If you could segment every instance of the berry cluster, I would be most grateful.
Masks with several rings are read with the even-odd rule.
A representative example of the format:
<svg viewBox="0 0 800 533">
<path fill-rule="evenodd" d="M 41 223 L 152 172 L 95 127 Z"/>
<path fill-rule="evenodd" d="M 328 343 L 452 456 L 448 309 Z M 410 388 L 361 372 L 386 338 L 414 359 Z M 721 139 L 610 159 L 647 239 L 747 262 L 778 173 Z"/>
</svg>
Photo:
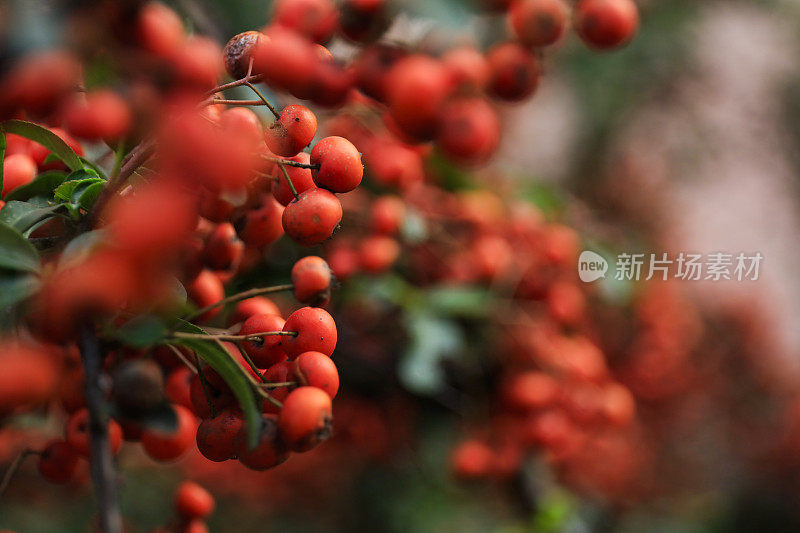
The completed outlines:
<svg viewBox="0 0 800 533">
<path fill-rule="evenodd" d="M 332 401 L 339 389 L 339 374 L 331 357 L 337 344 L 337 325 L 326 310 L 336 278 L 344 280 L 359 272 L 378 274 L 393 268 L 407 244 L 409 266 L 421 287 L 443 279 L 460 283 L 504 283 L 521 275 L 512 295 L 521 308 L 546 300 L 555 343 L 573 348 L 577 358 L 597 358 L 589 380 L 614 402 L 610 421 L 622 426 L 631 418 L 624 391 L 604 374 L 602 359 L 585 339 L 559 336 L 559 328 L 577 328 L 586 318 L 582 292 L 565 275 L 576 250 L 575 235 L 562 225 L 546 224 L 517 204 L 509 213 L 491 192 L 451 193 L 436 185 L 439 179 L 428 167 L 435 149 L 460 166 L 487 163 L 500 144 L 500 122 L 493 101 L 518 102 L 534 94 L 542 74 L 536 48 L 554 44 L 565 33 L 569 11 L 560 1 L 524 0 L 491 8 L 508 12 L 509 27 L 485 53 L 465 45 L 434 54 L 422 43 L 401 45 L 382 40 L 394 12 L 384 1 L 278 0 L 267 27 L 234 35 L 224 47 L 204 36 L 189 34 L 177 12 L 158 2 L 104 11 L 99 43 L 81 42 L 74 52 L 45 52 L 19 58 L 0 78 L 0 151 L 3 155 L 0 272 L 10 291 L 3 295 L 3 327 L 11 325 L 0 354 L 0 422 L 25 413 L 44 414 L 64 427 L 62 436 L 21 453 L 38 455 L 41 476 L 57 484 L 74 481 L 88 458 L 100 505 L 99 521 L 102 531 L 120 531 L 113 456 L 133 440 L 155 461 L 175 461 L 195 447 L 211 463 L 236 459 L 250 470 L 267 470 L 284 462 L 291 452 L 307 452 L 332 435 Z M 638 13 L 630 0 L 581 0 L 574 9 L 577 34 L 595 49 L 624 45 L 636 30 Z M 214 500 L 198 486 L 185 485 L 178 491 L 179 531 L 201 531 Z M 510 409 L 527 409 L 530 389 L 567 389 L 572 383 L 509 366 L 506 379 L 519 381 Z M 120 59 L 113 84 L 99 88 L 82 70 L 102 51 Z M 267 287 L 251 281 L 277 265 L 289 266 L 284 256 L 301 256 L 291 267 L 291 283 Z M 324 46 L 341 37 L 359 46 L 347 62 Z M 431 230 L 427 240 L 403 242 L 414 219 Z M 329 260 L 288 247 L 283 235 L 302 247 L 319 246 Z M 343 224 L 341 239 L 330 239 L 349 216 L 364 224 Z M 360 186 L 365 170 L 362 153 L 373 194 Z M 296 301 L 280 300 L 279 293 L 292 291 Z M 269 122 L 253 109 L 271 112 Z"/>
</svg>

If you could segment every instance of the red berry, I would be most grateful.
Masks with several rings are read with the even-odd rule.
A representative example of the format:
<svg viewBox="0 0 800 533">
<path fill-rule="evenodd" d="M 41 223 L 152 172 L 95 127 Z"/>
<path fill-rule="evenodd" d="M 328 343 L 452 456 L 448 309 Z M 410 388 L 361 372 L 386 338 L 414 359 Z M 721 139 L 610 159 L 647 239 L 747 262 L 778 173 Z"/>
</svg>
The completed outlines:
<svg viewBox="0 0 800 533">
<path fill-rule="evenodd" d="M 216 41 L 207 37 L 193 35 L 186 40 L 171 59 L 178 82 L 188 88 L 199 90 L 209 90 L 217 85 L 217 81 L 223 69 L 222 51 Z"/>
<path fill-rule="evenodd" d="M 289 361 L 283 361 L 269 367 L 264 373 L 264 378 L 270 383 L 285 383 L 294 381 L 295 377 L 293 371 L 293 364 Z M 279 401 L 283 401 L 290 392 L 289 386 L 282 386 L 270 389 L 269 393 L 271 397 Z M 265 400 L 263 404 L 263 413 L 278 413 L 279 409 L 272 402 Z"/>
<path fill-rule="evenodd" d="M 496 112 L 486 99 L 471 97 L 473 98 L 460 98 L 449 102 L 442 110 L 442 117 L 437 138 L 437 143 L 444 153 L 458 161 L 471 164 L 479 164 L 484 162 L 492 156 L 498 147 L 500 139 L 500 123 Z"/>
<path fill-rule="evenodd" d="M 84 408 L 77 411 L 71 415 L 65 427 L 65 440 L 77 454 L 83 457 L 88 458 L 90 454 L 90 441 L 89 414 L 87 409 Z M 122 431 L 118 423 L 113 420 L 109 420 L 108 427 L 108 437 L 112 453 L 116 454 L 120 449 L 123 440 Z"/>
<path fill-rule="evenodd" d="M 3 174 L 2 197 L 4 198 L 9 192 L 18 187 L 29 183 L 35 178 L 37 170 L 37 166 L 30 156 L 23 154 L 15 154 L 6 157 L 3 163 Z"/>
<path fill-rule="evenodd" d="M 291 450 L 298 452 L 308 451 L 329 437 L 332 431 L 332 408 L 330 396 L 321 389 L 314 387 L 300 387 L 290 393 L 284 402 L 278 420 L 278 426 L 283 440 Z"/>
<path fill-rule="evenodd" d="M 291 274 L 295 298 L 300 302 L 309 305 L 319 307 L 326 305 L 329 301 L 331 294 L 332 272 L 325 260 L 316 256 L 307 256 L 296 262 L 292 269 Z"/>
<path fill-rule="evenodd" d="M 563 0 L 518 0 L 512 4 L 508 14 L 508 21 L 512 30 L 523 44 L 533 47 L 544 47 L 555 43 L 565 34 L 569 16 L 569 8 Z"/>
<path fill-rule="evenodd" d="M 370 210 L 370 227 L 374 232 L 382 234 L 391 235 L 397 234 L 400 230 L 405 217 L 405 203 L 399 197 L 388 195 L 377 198 L 372 204 Z"/>
<path fill-rule="evenodd" d="M 382 43 L 377 43 L 364 49 L 354 63 L 356 82 L 359 88 L 368 96 L 382 102 L 386 101 L 388 90 L 388 75 L 394 65 L 408 54 L 398 46 Z"/>
<path fill-rule="evenodd" d="M 172 9 L 159 2 L 150 2 L 141 8 L 139 15 L 137 30 L 141 45 L 149 52 L 162 58 L 171 57 L 178 51 L 185 38 L 184 28 L 180 18 Z"/>
<path fill-rule="evenodd" d="M 361 155 L 351 142 L 341 137 L 333 136 L 324 138 L 315 145 L 311 153 L 310 159 L 311 165 L 319 165 L 318 169 L 312 169 L 313 179 L 317 186 L 339 193 L 349 192 L 359 185 L 363 176 L 363 166 L 361 162 Z"/>
<path fill-rule="evenodd" d="M 53 483 L 62 484 L 70 481 L 73 477 L 77 468 L 78 461 L 78 457 L 72 447 L 66 442 L 62 440 L 53 440 L 46 445 L 39 457 L 38 464 L 38 469 L 41 475 L 47 480 Z"/>
<path fill-rule="evenodd" d="M 197 426 L 197 421 L 190 410 L 180 405 L 173 405 L 177 420 L 177 426 L 174 431 L 166 432 L 158 429 L 148 428 L 144 429 L 141 435 L 141 443 L 146 453 L 152 458 L 159 461 L 171 461 L 177 459 L 190 449 L 193 443 L 193 439 Z"/>
<path fill-rule="evenodd" d="M 204 249 L 204 256 L 205 264 L 212 270 L 224 271 L 235 269 L 240 262 L 244 253 L 244 244 L 238 237 L 233 225 L 229 223 L 223 223 L 218 225 L 209 237 Z"/>
<path fill-rule="evenodd" d="M 459 478 L 468 479 L 473 479 L 486 477 L 491 471 L 494 455 L 490 447 L 482 441 L 467 441 L 462 443 L 453 450 L 451 457 L 451 463 L 454 474 Z"/>
<path fill-rule="evenodd" d="M 508 43 L 498 44 L 488 52 L 488 58 L 491 70 L 491 76 L 488 91 L 490 95 L 500 99 L 513 102 L 522 100 L 532 94 L 538 86 L 541 73 L 539 62 L 534 54 L 517 43 Z"/>
<path fill-rule="evenodd" d="M 212 272 L 204 269 L 186 288 L 188 295 L 198 308 L 203 308 L 215 303 L 224 298 L 224 290 L 221 280 Z M 198 320 L 205 321 L 209 320 L 221 312 L 221 306 L 208 311 L 199 317 Z"/>
<path fill-rule="evenodd" d="M 213 418 L 203 420 L 198 427 L 196 439 L 198 449 L 203 456 L 214 462 L 222 462 L 234 457 L 236 452 L 234 444 L 236 437 L 243 425 L 243 420 L 238 412 L 227 409 Z"/>
<path fill-rule="evenodd" d="M 290 315 L 284 325 L 283 331 L 298 333 L 294 336 L 281 336 L 281 344 L 289 359 L 293 360 L 303 352 L 312 351 L 317 351 L 329 356 L 333 354 L 337 341 L 337 331 L 335 322 L 329 313 L 323 309 L 311 307 L 303 307 Z"/>
<path fill-rule="evenodd" d="M 202 519 L 210 515 L 213 511 L 215 507 L 214 497 L 203 487 L 196 483 L 189 481 L 185 481 L 176 489 L 174 500 L 175 509 L 184 520 Z"/>
<path fill-rule="evenodd" d="M 376 274 L 384 272 L 390 268 L 396 261 L 400 253 L 400 245 L 396 240 L 390 237 L 380 235 L 376 235 L 364 239 L 359 247 L 359 263 L 362 269 L 367 272 L 372 274 Z"/>
<path fill-rule="evenodd" d="M 484 90 L 489 81 L 490 75 L 490 68 L 486 57 L 472 46 L 460 46 L 450 50 L 442 56 L 442 62 L 450 77 L 454 86 L 475 90 Z"/>
<path fill-rule="evenodd" d="M 440 61 L 424 55 L 412 55 L 399 60 L 393 67 L 387 76 L 386 84 L 387 94 L 387 101 L 391 115 L 403 132 L 419 140 L 431 140 L 435 134 L 441 107 L 451 90 L 452 84 L 447 71 Z"/>
<path fill-rule="evenodd" d="M 277 0 L 273 6 L 273 21 L 277 24 L 294 30 L 312 40 L 320 43 L 328 41 L 338 27 L 338 12 L 332 0 Z"/>
<path fill-rule="evenodd" d="M 327 190 L 316 188 L 312 188 L 300 194 L 299 199 L 292 201 L 284 210 L 282 217 L 282 223 L 285 233 L 296 242 L 302 245 L 309 246 L 320 243 L 330 237 L 338 226 L 342 218 L 342 207 L 337 197 Z"/>
<path fill-rule="evenodd" d="M 512 376 L 502 383 L 501 390 L 505 404 L 510 408 L 525 411 L 539 409 L 551 406 L 558 400 L 560 389 L 557 381 L 543 372 L 527 371 Z"/>
<path fill-rule="evenodd" d="M 576 6 L 576 19 L 575 24 L 577 33 L 585 43 L 594 48 L 602 50 L 615 48 L 626 44 L 633 36 L 637 30 L 639 21 L 638 10 L 633 0 L 583 0 Z"/>
<path fill-rule="evenodd" d="M 236 107 L 225 110 L 220 116 L 219 123 L 223 130 L 237 136 L 242 139 L 251 142 L 255 150 L 261 145 L 263 137 L 262 126 L 261 122 L 256 114 L 250 109 L 243 107 Z"/>
<path fill-rule="evenodd" d="M 236 223 L 237 233 L 244 243 L 253 246 L 260 247 L 270 245 L 283 235 L 282 217 L 284 209 L 274 198 L 268 195 L 263 195 L 261 206 L 250 211 Z"/>
<path fill-rule="evenodd" d="M 246 426 L 242 427 L 237 437 L 235 444 L 239 461 L 245 466 L 254 470 L 265 470 L 276 466 L 284 462 L 288 457 L 289 453 L 287 448 L 280 438 L 277 423 L 277 417 L 273 415 L 264 415 L 259 430 L 258 440 L 254 448 L 250 448 Z"/>
<path fill-rule="evenodd" d="M 284 206 L 288 205 L 295 198 L 282 169 L 277 164 L 272 172 L 273 181 L 271 186 L 272 194 L 277 201 Z M 286 165 L 284 167 L 297 193 L 300 194 L 311 188 L 315 187 L 315 185 L 310 168 L 303 168 Z M 301 163 L 310 164 L 310 154 L 302 152 L 291 158 L 291 160 Z"/>
<path fill-rule="evenodd" d="M 242 342 L 242 347 L 258 368 L 266 368 L 284 360 L 286 356 L 281 346 L 281 335 L 265 335 L 262 340 L 248 341 Z M 285 322 L 280 316 L 272 314 L 257 314 L 249 317 L 242 325 L 239 331 L 238 335 L 249 335 L 271 331 L 281 331 Z"/>
<path fill-rule="evenodd" d="M 254 315 L 274 315 L 281 316 L 280 310 L 274 302 L 267 298 L 262 296 L 256 296 L 238 302 L 234 309 L 234 311 L 228 321 L 229 324 L 235 324 L 243 322 Z"/>
<path fill-rule="evenodd" d="M 168 399 L 174 403 L 185 407 L 192 410 L 191 393 L 191 385 L 194 375 L 187 367 L 181 366 L 172 371 L 167 378 L 165 386 L 165 393 Z"/>
<path fill-rule="evenodd" d="M 328 356 L 319 352 L 312 351 L 303 353 L 294 360 L 294 372 L 298 379 L 301 385 L 316 387 L 323 390 L 329 395 L 331 399 L 335 398 L 339 387 L 339 375 L 333 360 Z"/>
<path fill-rule="evenodd" d="M 130 129 L 132 121 L 131 113 L 125 100 L 110 90 L 100 90 L 86 94 L 85 98 L 79 97 L 73 98 L 63 111 L 63 117 L 65 128 L 76 137 L 92 140 L 102 139 L 111 142 L 118 140 Z"/>
<path fill-rule="evenodd" d="M 272 152 L 280 156 L 287 157 L 295 156 L 313 140 L 317 129 L 317 121 L 315 115 L 305 106 L 295 104 L 285 107 L 281 112 L 279 118 L 267 128 L 264 135 L 267 146 Z"/>
<path fill-rule="evenodd" d="M 209 402 L 213 405 L 215 413 L 219 413 L 224 409 L 232 406 L 236 403 L 232 392 L 225 382 L 213 369 L 206 367 L 201 370 L 206 381 L 205 386 L 199 375 L 193 376 L 190 388 L 190 397 L 192 405 L 192 409 L 198 417 L 206 419 L 212 417 L 212 411 Z"/>
<path fill-rule="evenodd" d="M 247 31 L 236 35 L 230 39 L 223 50 L 223 57 L 225 68 L 228 73 L 232 78 L 237 79 L 244 78 L 247 73 L 252 57 L 253 59 L 259 43 L 264 37 L 262 33 L 255 31 Z"/>
<path fill-rule="evenodd" d="M 255 69 L 257 73 L 263 74 L 267 82 L 278 89 L 292 92 L 306 87 L 313 82 L 313 67 L 319 59 L 316 51 L 309 40 L 291 29 L 279 26 L 272 26 L 264 30 L 264 36 L 259 43 L 255 51 Z"/>
</svg>

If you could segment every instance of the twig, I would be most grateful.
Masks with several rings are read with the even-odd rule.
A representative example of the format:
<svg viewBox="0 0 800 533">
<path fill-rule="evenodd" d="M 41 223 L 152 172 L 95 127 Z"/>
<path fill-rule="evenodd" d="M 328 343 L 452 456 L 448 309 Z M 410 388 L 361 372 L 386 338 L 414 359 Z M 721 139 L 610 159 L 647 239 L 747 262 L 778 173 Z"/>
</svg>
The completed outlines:
<svg viewBox="0 0 800 533">
<path fill-rule="evenodd" d="M 293 290 L 293 284 L 287 284 L 275 286 L 256 288 L 229 296 L 215 303 L 200 309 L 183 317 L 183 321 L 191 321 L 196 318 L 203 315 L 209 311 L 221 306 L 253 297 L 272 293 Z"/>
<path fill-rule="evenodd" d="M 90 470 L 99 508 L 99 526 L 102 533 L 121 533 L 122 523 L 118 502 L 116 472 L 111 450 L 108 433 L 109 414 L 105 399 L 105 393 L 101 384 L 103 363 L 99 343 L 91 323 L 87 323 L 81 328 L 79 346 L 84 369 L 85 381 L 85 398 L 89 416 L 90 456 Z"/>
<path fill-rule="evenodd" d="M 176 339 L 211 340 L 225 342 L 256 341 L 261 340 L 263 337 L 272 335 L 277 336 L 291 336 L 295 337 L 299 334 L 294 331 L 267 331 L 246 335 L 211 334 L 201 334 L 178 332 L 174 332 L 171 336 Z"/>
<path fill-rule="evenodd" d="M 41 453 L 39 451 L 27 448 L 22 451 L 19 454 L 10 465 L 0 482 L 0 499 L 2 497 L 9 485 L 11 480 L 16 472 L 22 465 L 24 461 L 28 456 Z"/>
</svg>

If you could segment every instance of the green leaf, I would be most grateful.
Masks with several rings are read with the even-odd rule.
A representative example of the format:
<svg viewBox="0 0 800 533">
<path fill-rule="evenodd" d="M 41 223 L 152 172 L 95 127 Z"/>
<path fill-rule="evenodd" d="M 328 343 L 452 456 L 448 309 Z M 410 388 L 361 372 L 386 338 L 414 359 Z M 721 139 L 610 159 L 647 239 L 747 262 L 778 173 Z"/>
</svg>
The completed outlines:
<svg viewBox="0 0 800 533">
<path fill-rule="evenodd" d="M 82 169 L 81 170 L 70 173 L 62 184 L 55 189 L 54 193 L 54 197 L 58 200 L 69 203 L 74 201 L 73 193 L 78 189 L 84 189 L 89 185 L 95 183 L 104 183 L 104 180 L 98 176 L 92 169 Z"/>
<path fill-rule="evenodd" d="M 38 277 L 34 275 L 24 274 L 25 275 L 7 276 L 0 278 L 0 310 L 13 306 L 34 294 L 38 289 L 40 285 L 40 281 Z"/>
<path fill-rule="evenodd" d="M 38 272 L 40 268 L 40 263 L 38 253 L 31 243 L 24 238 L 16 229 L 4 223 L 0 223 L 0 268 L 22 271 L 33 272 Z"/>
<path fill-rule="evenodd" d="M 486 316 L 491 310 L 488 291 L 482 288 L 470 287 L 440 287 L 426 291 L 428 308 L 434 311 L 436 315 L 445 316 L 478 317 Z"/>
<path fill-rule="evenodd" d="M 143 348 L 159 342 L 165 337 L 167 330 L 162 320 L 153 316 L 146 315 L 133 318 L 120 327 L 117 331 L 117 338 L 126 345 L 138 348 Z"/>
<path fill-rule="evenodd" d="M 249 442 L 252 447 L 256 445 L 261 424 L 261 410 L 256 401 L 256 397 L 251 380 L 245 370 L 220 343 L 213 340 L 191 339 L 171 339 L 168 344 L 180 345 L 192 350 L 219 374 L 232 390 L 243 412 L 248 431 Z M 179 331 L 202 335 L 207 333 L 200 328 L 187 322 L 182 322 Z"/>
<path fill-rule="evenodd" d="M 81 263 L 91 252 L 96 247 L 105 241 L 107 232 L 101 229 L 83 233 L 71 240 L 64 249 L 59 260 L 59 268 L 62 269 Z"/>
<path fill-rule="evenodd" d="M 463 351 L 465 344 L 464 335 L 455 323 L 425 312 L 418 312 L 406 314 L 406 325 L 410 338 L 410 344 L 399 365 L 398 374 L 401 381 L 407 389 L 414 393 L 431 395 L 441 390 L 444 385 L 444 372 L 441 364 L 444 359 L 451 357 Z"/>
<path fill-rule="evenodd" d="M 8 201 L 0 211 L 0 222 L 4 223 L 21 233 L 25 233 L 29 229 L 42 220 L 53 215 L 59 206 L 44 206 L 35 202 Z"/>
<path fill-rule="evenodd" d="M 83 163 L 85 167 L 94 171 L 98 176 L 104 179 L 108 179 L 106 175 L 101 168 L 94 163 L 84 157 L 80 157 L 81 162 Z"/>
<path fill-rule="evenodd" d="M 52 198 L 56 188 L 64 182 L 67 177 L 67 173 L 59 170 L 47 171 L 37 176 L 32 182 L 14 189 L 6 196 L 6 201 L 16 200 L 17 201 L 25 201 L 37 196 Z"/>
<path fill-rule="evenodd" d="M 83 163 L 75 152 L 59 137 L 48 129 L 37 124 L 25 121 L 13 119 L 0 123 L 0 131 L 16 134 L 38 143 L 48 149 L 67 165 L 72 170 L 77 170 L 84 167 Z"/>
</svg>

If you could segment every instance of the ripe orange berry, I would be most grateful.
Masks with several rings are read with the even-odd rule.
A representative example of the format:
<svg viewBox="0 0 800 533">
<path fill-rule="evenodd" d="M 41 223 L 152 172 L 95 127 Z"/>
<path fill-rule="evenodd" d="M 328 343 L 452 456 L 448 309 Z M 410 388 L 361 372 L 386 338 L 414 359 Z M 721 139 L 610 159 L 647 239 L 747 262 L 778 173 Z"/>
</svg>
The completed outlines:
<svg viewBox="0 0 800 533">
<path fill-rule="evenodd" d="M 192 410 L 191 393 L 191 385 L 194 375 L 189 368 L 182 366 L 172 371 L 167 378 L 165 386 L 165 394 L 171 402 L 182 406 Z"/>
<path fill-rule="evenodd" d="M 615 48 L 626 44 L 633 36 L 637 30 L 639 22 L 638 10 L 633 0 L 583 0 L 576 6 L 576 30 L 581 39 L 592 48 L 603 50 Z"/>
<path fill-rule="evenodd" d="M 292 202 L 295 198 L 287 181 L 283 171 L 278 165 L 276 165 L 272 172 L 273 181 L 271 186 L 271 190 L 274 197 L 279 203 L 285 206 Z M 311 188 L 315 187 L 311 169 L 291 166 L 284 166 L 285 169 L 297 193 L 300 194 Z M 289 159 L 302 163 L 310 164 L 310 154 L 302 152 Z"/>
<path fill-rule="evenodd" d="M 397 260 L 400 253 L 400 244 L 394 239 L 388 236 L 376 235 L 364 239 L 359 247 L 359 263 L 362 269 L 367 272 L 373 274 L 377 274 L 387 271 Z"/>
<path fill-rule="evenodd" d="M 555 379 L 543 373 L 534 371 L 527 371 L 512 376 L 501 384 L 501 394 L 505 404 L 512 409 L 524 411 L 539 409 L 553 405 L 558 399 L 560 388 Z"/>
<path fill-rule="evenodd" d="M 277 0 L 273 6 L 273 21 L 277 24 L 292 29 L 314 41 L 322 43 L 328 41 L 338 27 L 338 12 L 332 0 Z"/>
<path fill-rule="evenodd" d="M 569 6 L 562 0 L 518 0 L 512 4 L 508 13 L 508 19 L 509 25 L 520 41 L 524 44 L 531 47 L 544 47 L 555 43 L 564 35 L 568 23 L 569 13 Z"/>
<path fill-rule="evenodd" d="M 332 431 L 332 408 L 330 396 L 320 388 L 306 386 L 298 388 L 289 394 L 283 404 L 278 420 L 278 425 L 282 439 L 292 451 L 301 452 L 310 450 L 329 437 Z"/>
<path fill-rule="evenodd" d="M 227 271 L 237 268 L 241 260 L 244 253 L 244 244 L 238 237 L 233 225 L 229 223 L 222 223 L 217 226 L 208 238 L 204 250 L 204 259 L 205 263 L 210 269 L 220 271 Z"/>
<path fill-rule="evenodd" d="M 82 408 L 71 415 L 65 427 L 65 440 L 78 455 L 87 458 L 90 456 L 90 441 L 89 414 L 87 408 Z M 118 423 L 113 420 L 109 420 L 108 427 L 108 437 L 112 453 L 116 454 L 121 447 L 123 439 L 122 430 Z"/>
<path fill-rule="evenodd" d="M 484 90 L 489 81 L 490 75 L 490 68 L 487 60 L 485 56 L 475 48 L 470 46 L 461 46 L 450 49 L 442 57 L 442 62 L 449 75 L 454 86 L 474 90 Z"/>
<path fill-rule="evenodd" d="M 268 368 L 264 373 L 264 378 L 270 383 L 285 383 L 294 381 L 295 379 L 292 363 L 287 360 L 275 364 Z M 291 389 L 287 386 L 270 389 L 269 393 L 272 398 L 282 402 L 288 395 Z M 263 412 L 270 414 L 278 413 L 280 409 L 271 402 L 265 400 L 263 404 Z"/>
<path fill-rule="evenodd" d="M 175 493 L 174 501 L 175 509 L 181 517 L 187 520 L 198 519 L 202 519 L 210 515 L 213 511 L 215 507 L 215 502 L 213 497 L 205 488 L 198 484 L 190 481 L 185 481 L 179 485 Z"/>
<path fill-rule="evenodd" d="M 452 83 L 447 71 L 439 60 L 419 54 L 406 57 L 398 61 L 387 75 L 386 85 L 387 93 L 387 102 L 392 116 L 400 128 L 407 134 L 419 140 L 431 140 L 435 134 L 441 107 L 451 90 Z"/>
<path fill-rule="evenodd" d="M 236 437 L 243 425 L 243 421 L 240 414 L 233 410 L 225 410 L 213 418 L 203 420 L 198 427 L 196 439 L 198 449 L 203 456 L 214 462 L 222 462 L 234 457 L 236 452 L 234 444 Z"/>
<path fill-rule="evenodd" d="M 235 324 L 243 322 L 254 315 L 274 315 L 281 316 L 281 312 L 277 305 L 271 300 L 263 296 L 257 296 L 240 301 L 237 303 L 231 316 L 228 321 L 229 324 Z"/>
<path fill-rule="evenodd" d="M 370 228 L 376 233 L 388 235 L 394 235 L 398 233 L 404 220 L 406 208 L 403 200 L 396 196 L 387 195 L 375 199 L 370 207 Z"/>
<path fill-rule="evenodd" d="M 245 466 L 254 470 L 266 470 L 282 463 L 289 457 L 289 451 L 281 439 L 278 430 L 277 419 L 276 415 L 264 415 L 259 430 L 258 442 L 254 448 L 250 448 L 248 444 L 247 427 L 242 427 L 237 437 L 235 444 L 239 461 Z"/>
<path fill-rule="evenodd" d="M 491 75 L 488 91 L 491 96 L 503 100 L 513 102 L 521 101 L 531 95 L 538 86 L 541 73 L 539 62 L 534 54 L 517 43 L 510 42 L 497 45 L 490 50 L 487 57 L 490 65 Z"/>
<path fill-rule="evenodd" d="M 486 477 L 491 472 L 494 455 L 490 447 L 482 441 L 465 441 L 457 446 L 453 451 L 451 455 L 451 466 L 454 473 L 457 477 L 465 479 L 474 479 Z"/>
<path fill-rule="evenodd" d="M 441 122 L 437 136 L 437 143 L 444 153 L 457 161 L 469 164 L 482 164 L 493 155 L 499 145 L 500 137 L 500 123 L 496 112 L 486 99 L 471 97 L 469 98 L 459 98 L 448 102 L 442 110 Z"/>
<path fill-rule="evenodd" d="M 329 313 L 323 309 L 311 307 L 303 307 L 290 315 L 284 324 L 283 331 L 297 333 L 297 336 L 281 336 L 281 344 L 289 359 L 293 360 L 303 352 L 312 351 L 317 351 L 329 356 L 333 353 L 337 340 L 337 331 L 335 322 Z"/>
<path fill-rule="evenodd" d="M 316 188 L 312 188 L 304 192 L 295 200 L 285 207 L 282 217 L 282 223 L 285 233 L 293 240 L 299 244 L 307 246 L 318 244 L 331 237 L 334 231 L 338 226 L 342 218 L 343 213 L 341 204 L 337 197 L 327 190 Z"/>
<path fill-rule="evenodd" d="M 197 426 L 197 422 L 193 413 L 181 405 L 173 405 L 177 420 L 177 426 L 174 431 L 168 432 L 148 428 L 144 429 L 141 435 L 141 443 L 146 453 L 152 458 L 159 461 L 171 461 L 179 458 L 191 448 Z"/>
<path fill-rule="evenodd" d="M 0 366 L 3 370 L 0 374 L 0 414 L 7 414 L 19 407 L 25 407 L 44 402 L 57 393 L 59 385 L 60 371 L 55 354 L 41 346 L 21 344 L 15 341 L 2 343 L 0 350 Z"/>
<path fill-rule="evenodd" d="M 238 234 L 244 243 L 257 247 L 268 246 L 280 238 L 283 234 L 282 217 L 284 209 L 272 196 L 265 195 L 261 197 L 262 204 L 255 209 L 251 210 L 242 218 L 238 220 L 235 225 Z"/>
<path fill-rule="evenodd" d="M 307 107 L 295 104 L 285 107 L 281 112 L 279 118 L 275 121 L 265 130 L 264 138 L 268 148 L 277 155 L 285 157 L 295 156 L 309 144 L 315 136 L 317 128 L 317 121 L 315 116 Z"/>
<path fill-rule="evenodd" d="M 181 18 L 171 9 L 160 2 L 150 2 L 142 7 L 138 17 L 137 32 L 140 43 L 148 52 L 163 58 L 171 57 L 177 53 L 185 38 L 185 34 Z"/>
<path fill-rule="evenodd" d="M 109 90 L 99 90 L 71 99 L 63 111 L 63 118 L 65 127 L 69 132 L 77 137 L 90 140 L 105 140 L 109 142 L 115 142 L 128 132 L 132 124 L 132 114 L 126 102 L 119 95 Z"/>
<path fill-rule="evenodd" d="M 207 419 L 212 417 L 210 402 L 213 406 L 216 413 L 220 413 L 224 409 L 235 405 L 235 399 L 231 390 L 220 376 L 214 370 L 209 367 L 205 367 L 201 370 L 206 381 L 205 388 L 199 375 L 193 376 L 190 388 L 190 396 L 193 412 L 200 418 Z"/>
<path fill-rule="evenodd" d="M 297 261 L 292 269 L 291 274 L 295 297 L 299 302 L 316 307 L 324 306 L 329 302 L 331 294 L 332 272 L 326 261 L 318 256 L 307 256 Z"/>
<path fill-rule="evenodd" d="M 204 270 L 186 287 L 188 295 L 198 308 L 202 308 L 215 303 L 224 298 L 224 288 L 219 278 L 212 272 L 208 270 Z M 209 320 L 215 316 L 221 311 L 221 307 L 217 307 L 203 314 L 197 320 L 204 321 Z"/>
<path fill-rule="evenodd" d="M 78 460 L 78 456 L 70 445 L 66 442 L 62 440 L 53 440 L 46 445 L 39 457 L 38 464 L 38 469 L 41 475 L 47 480 L 53 483 L 61 484 L 66 483 L 72 479 L 77 468 Z"/>
<path fill-rule="evenodd" d="M 294 367 L 294 372 L 301 385 L 306 386 L 310 386 L 319 388 L 326 392 L 332 399 L 336 396 L 339 386 L 339 376 L 335 364 L 329 356 L 318 352 L 306 352 L 297 357 L 293 363 Z"/>
<path fill-rule="evenodd" d="M 265 335 L 262 340 L 246 341 L 242 343 L 242 347 L 258 368 L 265 368 L 285 360 L 286 356 L 281 345 L 281 335 Z M 242 325 L 239 331 L 238 335 L 251 335 L 257 333 L 273 331 L 281 331 L 286 321 L 279 316 L 272 314 L 257 314 L 249 317 Z"/>
<path fill-rule="evenodd" d="M 361 182 L 363 175 L 363 166 L 361 162 L 361 155 L 351 142 L 341 137 L 331 136 L 323 139 L 316 144 L 311 152 L 310 161 L 312 165 L 319 165 L 319 169 L 313 169 L 312 174 L 314 181 L 318 187 L 324 188 L 337 193 L 344 193 L 355 189 Z"/>
</svg>

